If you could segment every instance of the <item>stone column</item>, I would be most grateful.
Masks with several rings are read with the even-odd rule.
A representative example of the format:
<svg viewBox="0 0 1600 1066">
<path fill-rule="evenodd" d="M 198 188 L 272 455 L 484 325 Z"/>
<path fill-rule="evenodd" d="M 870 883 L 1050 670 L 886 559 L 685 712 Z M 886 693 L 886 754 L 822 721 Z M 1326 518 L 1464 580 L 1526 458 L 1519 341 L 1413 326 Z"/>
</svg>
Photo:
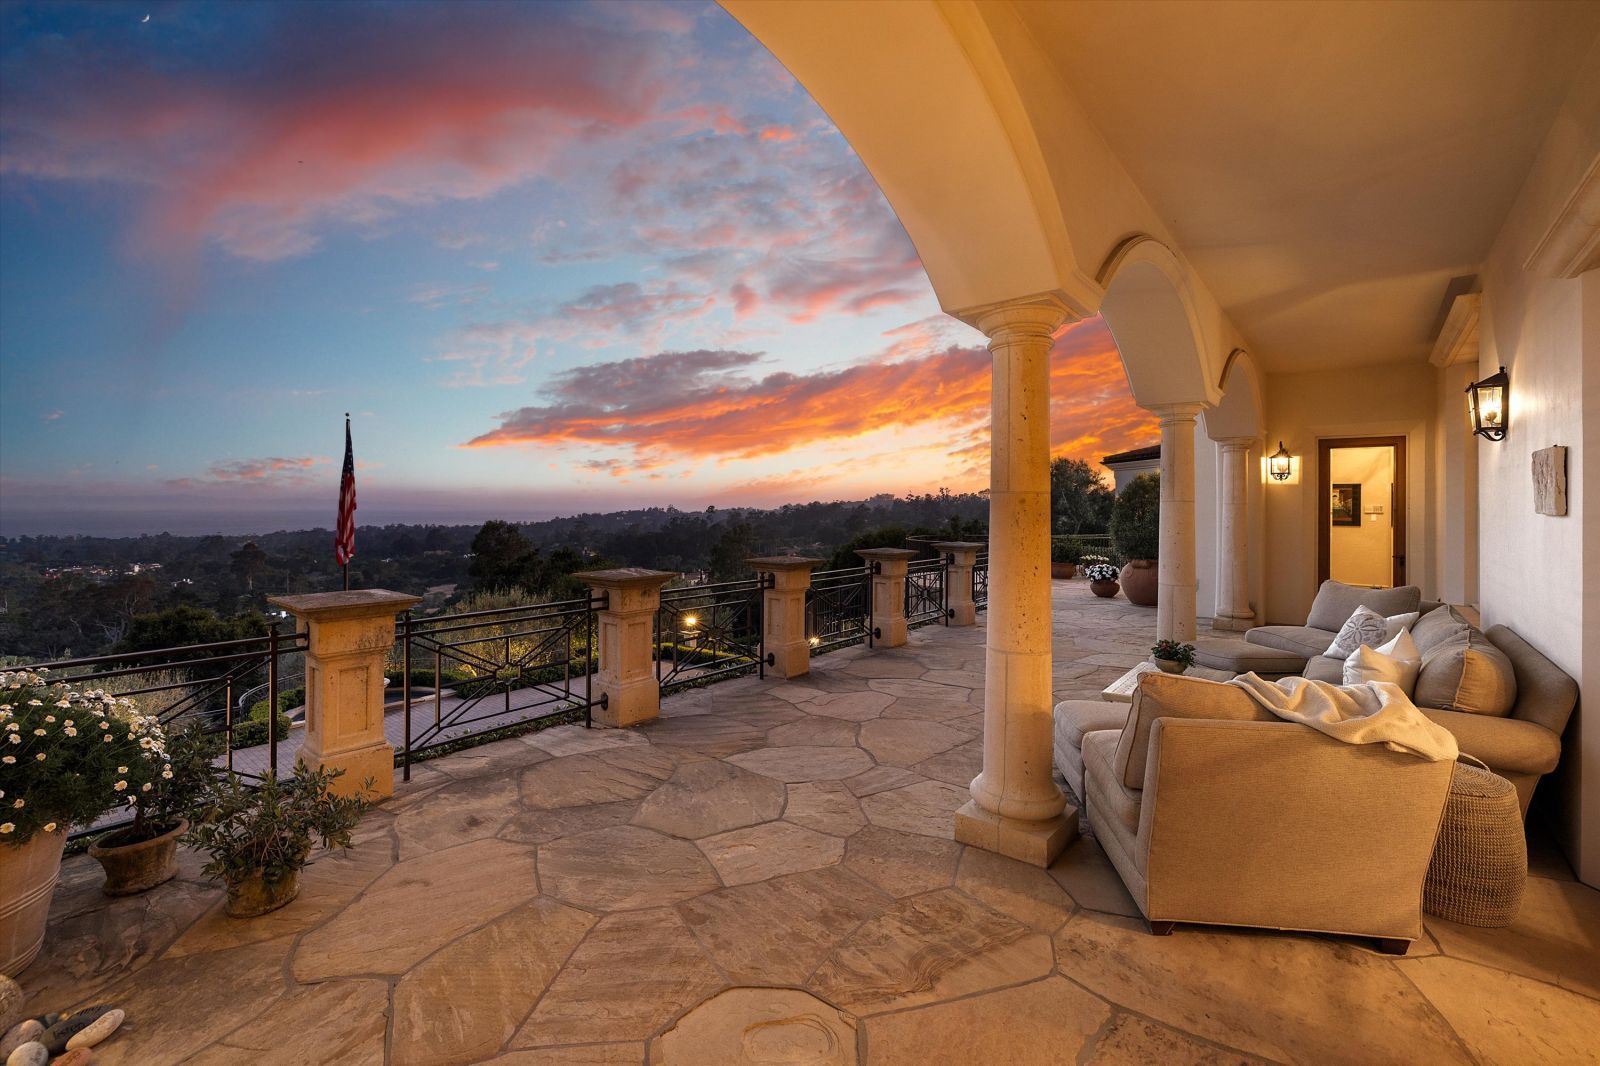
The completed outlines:
<svg viewBox="0 0 1600 1066">
<path fill-rule="evenodd" d="M 420 602 L 418 597 L 382 590 L 356 590 L 269 598 L 269 602 L 295 615 L 298 630 L 307 633 L 305 660 L 305 735 L 297 759 L 309 767 L 344 771 L 332 788 L 341 795 L 360 794 L 375 800 L 393 795 L 394 747 L 386 741 L 384 712 L 385 662 L 395 643 L 395 617 Z"/>
<path fill-rule="evenodd" d="M 1197 574 L 1195 550 L 1195 421 L 1204 406 L 1198 402 L 1157 406 L 1161 433 L 1161 485 L 1158 576 L 1157 638 L 1192 642 L 1197 632 Z"/>
<path fill-rule="evenodd" d="M 770 671 L 782 679 L 803 676 L 809 672 L 810 647 L 806 630 L 805 600 L 811 581 L 811 572 L 823 560 L 791 556 L 751 558 L 747 561 L 759 575 L 771 575 L 771 587 L 764 590 L 762 607 L 763 649 L 768 659 Z"/>
<path fill-rule="evenodd" d="M 1218 569 L 1217 603 L 1212 629 L 1243 632 L 1255 626 L 1254 614 L 1249 602 L 1250 586 L 1248 531 L 1249 524 L 1248 505 L 1249 451 L 1258 441 L 1247 437 L 1232 437 L 1218 441 L 1220 453 L 1221 502 L 1219 524 L 1221 558 Z"/>
<path fill-rule="evenodd" d="M 970 626 L 975 624 L 976 609 L 973 597 L 973 574 L 978 553 L 985 545 L 978 542 L 939 541 L 931 545 L 946 556 L 946 597 L 950 626 Z"/>
<path fill-rule="evenodd" d="M 573 575 L 592 589 L 606 594 L 606 606 L 597 613 L 599 659 L 595 683 L 606 705 L 591 708 L 591 723 L 609 727 L 624 727 L 655 719 L 659 715 L 660 691 L 654 668 L 655 615 L 659 608 L 661 587 L 678 574 L 639 568 L 624 568 L 577 573 Z"/>
<path fill-rule="evenodd" d="M 976 316 L 976 326 L 989 337 L 992 356 L 990 514 L 983 770 L 971 783 L 972 799 L 955 814 L 955 839 L 1039 866 L 1048 866 L 1077 831 L 1076 811 L 1064 814 L 1064 797 L 1052 778 L 1051 588 L 1049 574 L 1049 359 L 1054 331 L 1068 316 L 1053 300 L 1006 304 Z"/>
<path fill-rule="evenodd" d="M 871 576 L 871 623 L 875 631 L 874 646 L 889 648 L 903 646 L 907 641 L 908 626 L 905 614 L 905 594 L 908 563 L 920 554 L 912 549 L 876 548 L 856 551 L 874 570 Z"/>
</svg>

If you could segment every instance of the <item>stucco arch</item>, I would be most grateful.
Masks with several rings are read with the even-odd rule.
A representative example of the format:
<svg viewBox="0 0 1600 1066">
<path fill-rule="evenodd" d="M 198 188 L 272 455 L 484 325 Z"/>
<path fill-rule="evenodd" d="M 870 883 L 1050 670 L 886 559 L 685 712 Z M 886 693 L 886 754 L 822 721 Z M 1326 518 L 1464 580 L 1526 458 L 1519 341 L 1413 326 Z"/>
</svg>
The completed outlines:
<svg viewBox="0 0 1600 1066">
<path fill-rule="evenodd" d="M 1100 271 L 1098 279 L 1104 289 L 1100 311 L 1120 350 L 1137 403 L 1147 408 L 1180 403 L 1216 404 L 1222 393 L 1207 373 L 1206 338 L 1183 265 L 1167 245 L 1142 233 L 1126 239 L 1113 252 Z"/>
<path fill-rule="evenodd" d="M 1259 369 L 1251 356 L 1243 348 L 1233 348 L 1225 362 L 1219 384 L 1222 395 L 1218 404 L 1203 414 L 1207 435 L 1213 440 L 1236 438 L 1259 439 L 1264 431 L 1262 380 Z"/>
</svg>

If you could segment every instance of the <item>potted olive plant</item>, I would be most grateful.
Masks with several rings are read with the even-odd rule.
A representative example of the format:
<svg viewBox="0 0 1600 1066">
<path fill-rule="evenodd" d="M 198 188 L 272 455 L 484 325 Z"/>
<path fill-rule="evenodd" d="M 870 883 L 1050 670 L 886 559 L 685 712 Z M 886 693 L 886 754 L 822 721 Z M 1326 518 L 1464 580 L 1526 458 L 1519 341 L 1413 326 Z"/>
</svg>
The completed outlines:
<svg viewBox="0 0 1600 1066">
<path fill-rule="evenodd" d="M 1160 639 L 1151 647 L 1151 657 L 1154 664 L 1165 673 L 1183 674 L 1194 663 L 1195 645 L 1188 643 L 1183 643 L 1169 639 Z"/>
<path fill-rule="evenodd" d="M 1158 571 L 1160 508 L 1160 474 L 1142 474 L 1132 480 L 1118 496 L 1113 508 L 1110 530 L 1117 553 L 1127 561 L 1120 574 L 1122 589 L 1128 601 L 1139 606 L 1155 607 L 1158 599 Z"/>
<path fill-rule="evenodd" d="M 253 917 L 280 908 L 298 896 L 300 874 L 314 846 L 349 848 L 352 830 L 367 805 L 359 796 L 341 797 L 332 791 L 331 784 L 342 772 L 297 765 L 292 776 L 282 781 L 269 774 L 258 784 L 252 784 L 231 773 L 214 784 L 187 841 L 211 855 L 202 872 L 225 883 L 227 893 L 226 912 L 232 917 Z"/>
<path fill-rule="evenodd" d="M 0 973 L 16 975 L 33 960 L 42 946 L 52 891 L 57 880 L 68 828 L 89 825 L 109 808 L 143 791 L 150 765 L 163 766 L 164 738 L 159 722 L 138 713 L 132 701 L 95 690 L 80 691 L 63 682 L 49 681 L 43 671 L 0 672 Z"/>
<path fill-rule="evenodd" d="M 195 724 L 167 731 L 164 750 L 145 748 L 140 759 L 127 766 L 128 788 L 125 793 L 134 813 L 133 824 L 100 837 L 90 845 L 89 854 L 99 862 L 107 875 L 103 890 L 107 895 L 120 896 L 143 892 L 167 881 L 177 874 L 176 848 L 180 837 L 191 828 L 186 816 L 204 795 L 215 773 L 212 763 L 221 749 L 220 741 Z"/>
</svg>

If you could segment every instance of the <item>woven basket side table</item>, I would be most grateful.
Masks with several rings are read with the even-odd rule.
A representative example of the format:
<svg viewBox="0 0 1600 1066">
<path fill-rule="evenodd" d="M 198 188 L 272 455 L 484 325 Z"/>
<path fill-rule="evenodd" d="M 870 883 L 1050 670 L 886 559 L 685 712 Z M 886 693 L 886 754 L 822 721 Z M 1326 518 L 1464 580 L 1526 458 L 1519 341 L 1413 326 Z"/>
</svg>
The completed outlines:
<svg viewBox="0 0 1600 1066">
<path fill-rule="evenodd" d="M 1445 813 L 1424 886 L 1424 911 L 1450 921 L 1482 927 L 1509 926 L 1518 914 L 1527 876 L 1526 838 L 1517 795 L 1513 784 L 1489 771 L 1460 762 L 1454 768 Z"/>
</svg>

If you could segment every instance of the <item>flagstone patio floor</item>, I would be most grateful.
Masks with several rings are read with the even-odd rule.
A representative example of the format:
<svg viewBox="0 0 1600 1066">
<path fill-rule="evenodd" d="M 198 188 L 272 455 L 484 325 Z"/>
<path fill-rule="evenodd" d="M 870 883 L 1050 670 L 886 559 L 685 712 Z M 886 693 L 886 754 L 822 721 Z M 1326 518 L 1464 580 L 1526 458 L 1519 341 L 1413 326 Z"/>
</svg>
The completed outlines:
<svg viewBox="0 0 1600 1066">
<path fill-rule="evenodd" d="M 108 1001 L 128 1010 L 123 1032 L 97 1050 L 96 1063 L 581 1064 L 914 1063 L 1595 1062 L 1600 1030 L 1600 894 L 1575 882 L 1560 859 L 1538 850 L 1520 918 L 1509 930 L 1478 930 L 1432 919 L 1408 957 L 1393 960 L 1352 939 L 1180 927 L 1172 937 L 1151 937 L 1096 842 L 1083 837 L 1047 872 L 954 843 L 951 820 L 981 762 L 982 614 L 978 629 L 921 628 L 901 650 L 848 649 L 817 659 L 811 677 L 794 682 L 741 679 L 669 697 L 658 722 L 628 732 L 561 727 L 423 763 L 396 796 L 366 816 L 348 853 L 320 855 L 307 870 L 300 899 L 277 913 L 244 922 L 223 916 L 220 890 L 199 876 L 200 858 L 186 852 L 181 877 L 146 895 L 112 901 L 99 894 L 100 870 L 85 856 L 66 862 L 44 955 L 20 977 L 34 1013 Z M 1054 583 L 1057 697 L 1091 697 L 1148 651 L 1154 613 L 1090 596 L 1082 581 Z"/>
</svg>

